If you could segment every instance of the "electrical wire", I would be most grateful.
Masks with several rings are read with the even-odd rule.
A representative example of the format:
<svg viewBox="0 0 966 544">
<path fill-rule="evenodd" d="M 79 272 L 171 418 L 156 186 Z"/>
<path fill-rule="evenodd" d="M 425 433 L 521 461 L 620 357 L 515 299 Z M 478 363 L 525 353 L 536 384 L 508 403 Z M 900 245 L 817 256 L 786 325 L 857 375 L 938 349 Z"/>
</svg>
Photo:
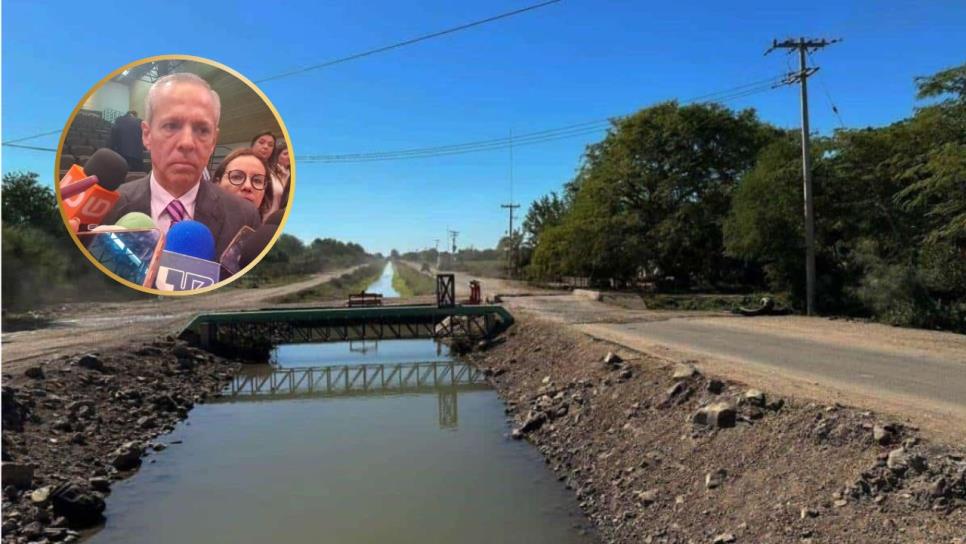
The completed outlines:
<svg viewBox="0 0 966 544">
<path fill-rule="evenodd" d="M 254 80 L 254 83 L 261 83 L 292 76 L 314 70 L 324 68 L 381 53 L 472 28 L 525 13 L 558 3 L 563 0 L 549 0 L 541 3 L 531 5 L 454 27 L 409 39 L 388 45 L 302 68 Z M 14 143 L 60 133 L 62 130 L 55 130 L 2 142 L 3 147 Z"/>
<path fill-rule="evenodd" d="M 358 163 L 402 160 L 441 157 L 506 149 L 511 145 L 515 147 L 534 145 L 598 133 L 608 130 L 621 115 L 607 118 L 577 123 L 555 128 L 514 135 L 512 139 L 504 137 L 437 146 L 387 151 L 341 154 L 301 154 L 296 158 L 301 163 Z M 780 82 L 781 77 L 776 76 L 701 95 L 681 101 L 682 104 L 709 102 L 727 102 L 774 90 L 775 83 Z M 44 151 L 56 151 L 55 149 L 13 144 L 9 145 L 14 147 Z"/>
<path fill-rule="evenodd" d="M 610 128 L 617 116 L 550 129 L 515 135 L 511 141 L 505 137 L 439 146 L 388 151 L 363 153 L 328 155 L 300 154 L 297 160 L 301 163 L 352 163 L 437 157 L 504 149 L 510 146 L 523 146 L 543 143 L 596 133 Z M 682 104 L 705 102 L 727 102 L 773 90 L 775 82 L 781 81 L 779 77 L 773 77 L 694 97 L 681 102 Z"/>
<path fill-rule="evenodd" d="M 291 76 L 318 69 L 327 67 L 395 49 L 464 30 L 538 9 L 560 2 L 562 0 L 550 0 L 547 1 L 465 24 L 392 44 L 363 52 L 336 59 L 299 69 L 255 80 L 255 84 Z"/>
<path fill-rule="evenodd" d="M 822 87 L 830 108 L 838 120 L 841 129 L 847 128 L 842 118 L 838 109 L 835 104 L 827 87 L 825 84 L 824 79 L 819 74 L 819 83 Z M 811 53 L 806 50 L 809 59 L 812 59 Z"/>
</svg>

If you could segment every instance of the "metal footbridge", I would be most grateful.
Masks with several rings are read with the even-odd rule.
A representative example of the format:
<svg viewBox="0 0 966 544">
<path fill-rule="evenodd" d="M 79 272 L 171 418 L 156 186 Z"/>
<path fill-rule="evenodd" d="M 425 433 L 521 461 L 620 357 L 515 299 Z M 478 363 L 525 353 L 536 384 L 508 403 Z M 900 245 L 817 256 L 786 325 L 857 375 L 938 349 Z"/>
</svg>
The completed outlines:
<svg viewBox="0 0 966 544">
<path fill-rule="evenodd" d="M 395 339 L 489 338 L 507 329 L 514 321 L 512 315 L 500 305 L 454 305 L 450 306 L 428 305 L 410 305 L 357 308 L 320 307 L 209 313 L 196 316 L 178 335 L 194 346 L 219 354 L 256 360 L 266 360 L 271 348 L 280 344 Z"/>
</svg>

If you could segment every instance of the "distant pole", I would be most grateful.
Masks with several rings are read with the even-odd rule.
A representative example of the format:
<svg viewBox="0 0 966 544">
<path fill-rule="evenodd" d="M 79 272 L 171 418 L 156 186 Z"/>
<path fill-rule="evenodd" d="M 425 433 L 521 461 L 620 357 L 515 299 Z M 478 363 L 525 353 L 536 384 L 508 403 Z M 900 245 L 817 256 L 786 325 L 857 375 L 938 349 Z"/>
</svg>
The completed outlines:
<svg viewBox="0 0 966 544">
<path fill-rule="evenodd" d="M 501 208 L 509 210 L 509 221 L 507 259 L 508 272 L 512 271 L 514 267 L 513 264 L 513 222 L 514 209 L 519 208 L 521 205 L 511 203 L 501 204 Z"/>
<path fill-rule="evenodd" d="M 515 267 L 515 251 L 513 233 L 514 235 L 513 224 L 514 209 L 518 208 L 521 206 L 513 203 L 513 144 L 513 138 L 512 129 L 510 129 L 508 141 L 509 143 L 509 173 L 510 195 L 509 203 L 501 204 L 501 208 L 509 210 L 508 242 L 507 249 L 507 274 L 512 277 Z"/>
<path fill-rule="evenodd" d="M 454 259 L 455 259 L 457 250 L 456 239 L 459 233 L 458 231 L 449 230 L 448 233 L 451 236 L 452 240 L 452 251 Z"/>
<path fill-rule="evenodd" d="M 438 251 L 440 240 L 438 239 L 434 239 L 435 243 L 435 249 L 438 255 Z"/>
<path fill-rule="evenodd" d="M 800 69 L 798 73 L 789 74 L 785 81 L 786 84 L 800 83 L 802 128 L 801 126 L 803 167 L 806 252 L 806 311 L 809 316 L 815 315 L 815 287 L 816 279 L 815 256 L 814 227 L 814 212 L 811 167 L 807 84 L 808 77 L 818 71 L 818 67 L 811 68 L 807 67 L 806 55 L 809 50 L 817 50 L 842 40 L 815 40 L 800 38 L 798 40 L 790 39 L 780 42 L 773 40 L 772 46 L 766 51 L 766 55 L 776 49 L 780 48 L 799 51 Z"/>
</svg>

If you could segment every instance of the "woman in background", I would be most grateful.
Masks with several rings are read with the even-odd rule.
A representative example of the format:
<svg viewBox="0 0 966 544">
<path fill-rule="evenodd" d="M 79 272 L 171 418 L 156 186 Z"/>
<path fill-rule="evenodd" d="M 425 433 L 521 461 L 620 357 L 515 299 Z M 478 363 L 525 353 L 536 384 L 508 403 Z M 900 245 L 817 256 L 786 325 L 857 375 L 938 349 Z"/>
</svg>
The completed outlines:
<svg viewBox="0 0 966 544">
<path fill-rule="evenodd" d="M 290 167 L 291 167 L 289 151 L 285 140 L 279 139 L 276 143 L 274 151 L 269 160 L 270 175 L 273 193 L 273 200 L 270 213 L 280 209 L 287 205 L 289 193 L 289 183 L 291 175 Z"/>
<path fill-rule="evenodd" d="M 258 158 L 267 163 L 271 164 L 270 160 L 276 148 L 276 139 L 274 135 L 271 131 L 265 131 L 258 134 L 252 139 L 251 148 L 254 153 Z"/>
<path fill-rule="evenodd" d="M 212 181 L 224 190 L 235 194 L 251 202 L 258 210 L 263 220 L 271 212 L 270 207 L 274 199 L 273 186 L 269 177 L 270 170 L 267 163 L 251 148 L 238 148 L 227 155 L 212 176 Z"/>
</svg>

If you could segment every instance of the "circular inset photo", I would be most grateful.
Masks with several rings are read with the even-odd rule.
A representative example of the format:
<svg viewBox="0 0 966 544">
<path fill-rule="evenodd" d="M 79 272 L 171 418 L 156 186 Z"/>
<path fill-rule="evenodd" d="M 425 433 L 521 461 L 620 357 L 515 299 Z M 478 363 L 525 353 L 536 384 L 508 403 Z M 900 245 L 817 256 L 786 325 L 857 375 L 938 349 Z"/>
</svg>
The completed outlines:
<svg viewBox="0 0 966 544">
<path fill-rule="evenodd" d="M 295 163 L 286 127 L 268 98 L 251 81 L 224 65 L 198 57 L 169 55 L 140 60 L 119 68 L 96 84 L 74 109 L 61 136 L 56 161 L 57 199 L 65 225 L 82 253 L 101 271 L 124 285 L 145 292 L 164 295 L 195 294 L 210 291 L 244 275 L 270 250 L 285 224 L 294 194 Z"/>
</svg>

